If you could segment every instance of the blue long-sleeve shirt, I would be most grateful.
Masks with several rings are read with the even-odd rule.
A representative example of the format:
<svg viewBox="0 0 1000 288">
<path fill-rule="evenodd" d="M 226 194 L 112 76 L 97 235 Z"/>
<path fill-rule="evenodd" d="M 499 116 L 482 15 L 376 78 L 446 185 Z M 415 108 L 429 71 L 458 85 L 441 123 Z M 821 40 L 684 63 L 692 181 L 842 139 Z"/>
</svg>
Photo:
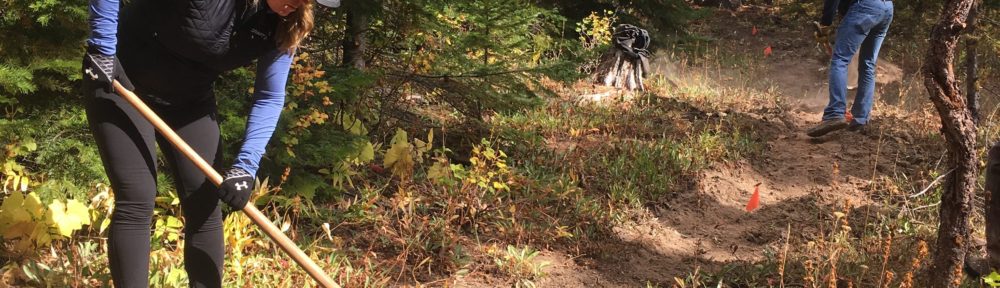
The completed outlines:
<svg viewBox="0 0 1000 288">
<path fill-rule="evenodd" d="M 265 148 L 274 131 L 284 104 L 286 83 L 292 60 L 291 53 L 276 50 L 258 59 L 257 70 L 254 90 L 253 103 L 247 122 L 245 138 L 234 165 L 254 175 L 259 167 L 259 162 L 265 152 Z"/>
<path fill-rule="evenodd" d="M 255 175 L 266 146 L 274 131 L 284 103 L 286 83 L 292 60 L 292 54 L 287 52 L 276 49 L 257 58 L 257 68 L 252 105 L 247 122 L 244 140 L 233 165 Z M 96 48 L 98 52 L 108 55 L 115 55 L 117 46 L 118 18 L 120 6 L 119 0 L 90 0 L 90 18 L 91 34 L 87 41 L 90 46 Z M 147 1 L 163 1 L 161 0 L 143 0 Z"/>
<path fill-rule="evenodd" d="M 101 53 L 107 55 L 116 55 L 117 38 L 119 6 L 120 4 L 118 0 L 90 0 L 90 22 L 91 34 L 87 42 L 89 46 L 94 47 Z"/>
</svg>

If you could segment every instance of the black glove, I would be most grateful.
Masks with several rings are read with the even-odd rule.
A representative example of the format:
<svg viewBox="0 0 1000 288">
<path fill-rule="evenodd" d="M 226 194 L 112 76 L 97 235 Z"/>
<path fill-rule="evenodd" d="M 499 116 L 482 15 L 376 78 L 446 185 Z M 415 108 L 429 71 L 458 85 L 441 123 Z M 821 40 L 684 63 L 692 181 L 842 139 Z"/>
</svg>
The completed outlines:
<svg viewBox="0 0 1000 288">
<path fill-rule="evenodd" d="M 96 81 L 105 86 L 108 91 L 113 91 L 113 87 L 112 83 L 118 76 L 115 66 L 117 61 L 115 55 L 104 55 L 94 49 L 88 48 L 88 50 L 84 57 L 83 68 L 85 78 Z"/>
<path fill-rule="evenodd" d="M 223 181 L 218 192 L 220 200 L 236 209 L 241 209 L 246 206 L 254 188 L 255 180 L 253 176 L 244 170 L 240 168 L 233 167 L 226 172 L 223 176 Z"/>
</svg>

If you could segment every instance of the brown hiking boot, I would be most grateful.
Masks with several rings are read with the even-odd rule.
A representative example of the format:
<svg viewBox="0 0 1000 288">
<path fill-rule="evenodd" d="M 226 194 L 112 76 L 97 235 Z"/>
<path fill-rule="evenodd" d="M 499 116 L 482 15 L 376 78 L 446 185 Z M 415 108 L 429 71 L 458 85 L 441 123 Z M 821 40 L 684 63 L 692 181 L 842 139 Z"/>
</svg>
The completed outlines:
<svg viewBox="0 0 1000 288">
<path fill-rule="evenodd" d="M 846 128 L 849 124 L 842 118 L 838 118 L 836 119 L 825 120 L 821 122 L 821 123 L 807 131 L 807 135 L 811 137 L 820 137 L 825 135 L 831 132 L 839 130 Z"/>
<path fill-rule="evenodd" d="M 863 135 L 868 135 L 868 131 L 867 126 L 866 124 L 850 123 L 848 127 L 845 129 L 848 131 L 857 133 Z"/>
</svg>

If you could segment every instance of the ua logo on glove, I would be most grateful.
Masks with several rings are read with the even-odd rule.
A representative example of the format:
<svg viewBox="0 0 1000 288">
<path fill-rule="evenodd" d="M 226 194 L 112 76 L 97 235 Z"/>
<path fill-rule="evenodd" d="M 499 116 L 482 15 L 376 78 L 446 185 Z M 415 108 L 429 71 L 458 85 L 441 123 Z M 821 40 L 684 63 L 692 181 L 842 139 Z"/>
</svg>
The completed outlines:
<svg viewBox="0 0 1000 288">
<path fill-rule="evenodd" d="M 94 73 L 93 69 L 91 68 L 87 68 L 86 67 L 85 72 L 92 80 L 96 80 L 99 78 L 98 74 Z"/>
<path fill-rule="evenodd" d="M 219 193 L 219 199 L 237 209 L 242 209 L 247 203 L 253 190 L 254 178 L 251 174 L 242 169 L 234 167 L 227 171 L 220 186 Z"/>
</svg>

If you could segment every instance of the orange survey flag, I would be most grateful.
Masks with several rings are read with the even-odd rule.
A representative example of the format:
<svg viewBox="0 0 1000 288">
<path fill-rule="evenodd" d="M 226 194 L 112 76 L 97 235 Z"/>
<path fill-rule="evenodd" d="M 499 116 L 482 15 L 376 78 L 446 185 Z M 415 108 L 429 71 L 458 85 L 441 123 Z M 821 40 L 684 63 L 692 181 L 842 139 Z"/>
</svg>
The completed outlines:
<svg viewBox="0 0 1000 288">
<path fill-rule="evenodd" d="M 760 199 L 759 191 L 759 187 L 762 183 L 756 183 L 754 191 L 746 207 L 746 211 L 748 212 L 752 212 L 758 208 L 759 206 L 759 197 Z"/>
</svg>

